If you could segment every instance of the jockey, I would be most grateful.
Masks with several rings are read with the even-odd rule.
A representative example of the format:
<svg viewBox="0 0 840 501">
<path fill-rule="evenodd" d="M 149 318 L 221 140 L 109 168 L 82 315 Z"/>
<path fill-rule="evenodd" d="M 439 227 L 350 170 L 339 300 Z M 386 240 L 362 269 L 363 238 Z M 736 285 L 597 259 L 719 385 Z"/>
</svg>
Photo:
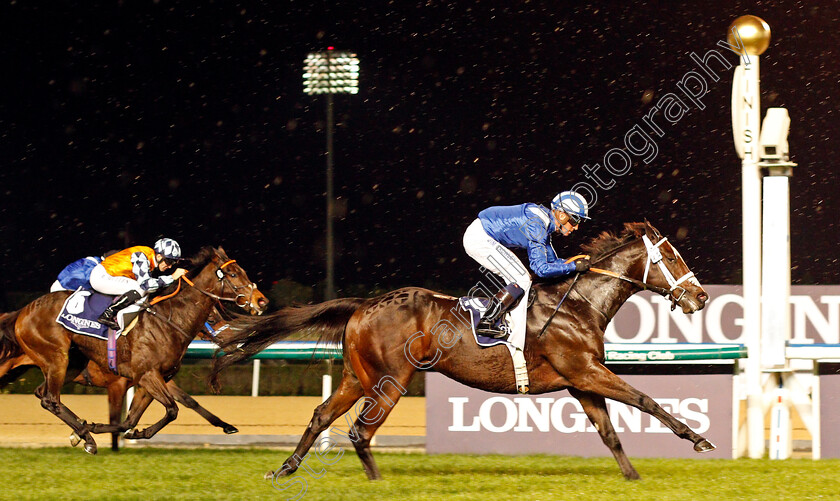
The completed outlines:
<svg viewBox="0 0 840 501">
<path fill-rule="evenodd" d="M 154 249 L 143 246 L 136 246 L 125 249 L 106 258 L 91 271 L 90 280 L 93 289 L 101 293 L 120 296 L 98 318 L 99 322 L 115 330 L 120 329 L 115 319 L 118 312 L 137 301 L 149 293 L 171 284 L 187 272 L 179 267 L 171 276 L 161 275 L 175 266 L 182 256 L 178 242 L 168 238 L 163 238 L 154 243 Z"/>
<path fill-rule="evenodd" d="M 531 276 L 510 248 L 521 248 L 527 251 L 531 270 L 539 277 L 561 277 L 575 272 L 582 273 L 589 271 L 589 260 L 581 259 L 570 264 L 558 259 L 551 244 L 551 234 L 559 232 L 566 237 L 576 230 L 582 220 L 589 219 L 587 202 L 578 192 L 564 191 L 553 198 L 550 210 L 540 205 L 529 203 L 513 206 L 497 206 L 483 210 L 465 232 L 464 245 L 467 253 L 486 269 L 502 278 L 502 284 L 507 284 L 493 298 L 482 318 L 478 329 L 482 334 L 499 338 L 507 336 L 507 340 L 515 349 L 524 350 L 527 318 L 527 299 L 517 303 L 520 298 L 526 297 L 531 285 Z M 510 334 L 497 329 L 496 324 L 512 308 Z"/>
<path fill-rule="evenodd" d="M 59 274 L 56 281 L 51 285 L 50 292 L 83 289 L 91 289 L 89 278 L 91 272 L 94 267 L 103 261 L 103 257 L 95 256 L 90 256 L 76 260 L 66 266 Z"/>
</svg>

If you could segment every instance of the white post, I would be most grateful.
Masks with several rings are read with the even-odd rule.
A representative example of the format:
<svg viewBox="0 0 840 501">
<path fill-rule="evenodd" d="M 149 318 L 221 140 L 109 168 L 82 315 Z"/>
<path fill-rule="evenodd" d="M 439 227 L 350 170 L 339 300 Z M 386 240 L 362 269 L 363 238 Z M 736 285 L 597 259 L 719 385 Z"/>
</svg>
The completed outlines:
<svg viewBox="0 0 840 501">
<path fill-rule="evenodd" d="M 787 175 L 775 173 L 775 167 L 770 167 L 769 175 L 763 178 L 763 202 L 762 243 L 763 249 L 762 264 L 762 275 L 761 344 L 762 364 L 764 368 L 781 368 L 786 365 L 785 344 L 791 337 L 790 326 L 790 238 L 789 179 Z"/>
<path fill-rule="evenodd" d="M 332 376 L 328 373 L 323 375 L 322 380 L 322 403 L 329 399 L 332 393 Z M 330 438 L 330 428 L 328 427 L 320 434 L 319 439 Z"/>
<path fill-rule="evenodd" d="M 743 260 L 744 332 L 749 355 L 745 365 L 747 408 L 748 453 L 751 458 L 761 458 L 764 453 L 764 410 L 762 400 L 761 361 L 761 180 L 758 164 L 758 142 L 760 129 L 759 76 L 759 56 L 751 55 L 741 60 L 742 75 L 735 83 L 739 88 L 733 88 L 733 114 L 739 114 L 740 128 L 741 138 L 736 137 L 736 144 L 739 140 L 743 148 L 742 167 L 742 250 Z"/>
<path fill-rule="evenodd" d="M 251 396 L 256 398 L 259 394 L 259 390 L 260 368 L 260 360 L 256 358 L 253 362 L 252 381 L 252 385 Z"/>
</svg>

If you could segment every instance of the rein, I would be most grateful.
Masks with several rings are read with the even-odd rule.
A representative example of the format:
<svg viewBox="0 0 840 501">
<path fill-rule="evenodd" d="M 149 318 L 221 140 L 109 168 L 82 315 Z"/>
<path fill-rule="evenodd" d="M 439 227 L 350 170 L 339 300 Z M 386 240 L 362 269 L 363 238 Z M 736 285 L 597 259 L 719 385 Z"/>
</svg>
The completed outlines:
<svg viewBox="0 0 840 501">
<path fill-rule="evenodd" d="M 253 296 L 253 292 L 256 288 L 256 284 L 252 282 L 248 285 L 238 286 L 233 285 L 222 270 L 227 266 L 237 261 L 232 259 L 219 266 L 216 272 L 217 277 L 222 283 L 222 291 L 227 284 L 236 294 L 236 297 L 223 297 L 207 291 L 201 288 L 195 286 L 193 282 L 185 276 L 179 276 L 178 285 L 175 291 L 165 296 L 160 296 L 153 299 L 145 311 L 162 320 L 173 327 L 188 338 L 192 336 L 170 320 L 162 317 L 154 310 L 151 307 L 161 302 L 174 296 L 180 292 L 182 280 L 199 292 L 206 296 L 216 300 L 220 302 L 225 301 L 234 302 L 238 306 L 243 307 L 248 304 Z M 251 293 L 243 305 L 239 305 L 239 297 L 246 298 L 245 294 L 239 293 L 238 289 L 244 287 L 248 287 Z"/>
<path fill-rule="evenodd" d="M 659 247 L 667 241 L 667 237 L 662 237 L 655 245 L 645 234 L 641 238 L 645 245 L 647 257 L 643 279 L 639 280 L 608 270 L 590 266 L 589 271 L 628 282 L 644 290 L 649 290 L 664 297 L 671 297 L 671 311 L 675 310 L 678 303 L 688 291 L 683 287 L 678 286 L 683 282 L 694 278 L 694 273 L 690 271 L 677 280 L 665 265 Z M 652 285 L 647 283 L 647 279 L 652 263 L 657 265 L 670 286 L 670 289 Z M 569 294 L 580 276 L 577 272 L 572 282 L 537 336 L 537 339 L 541 337 L 551 323 L 554 317 Z M 602 261 L 618 250 L 637 241 L 633 240 L 615 249 L 598 260 Z M 566 263 L 573 262 L 581 258 L 588 258 L 588 255 L 578 255 L 566 260 Z M 676 297 L 673 292 L 679 288 L 682 292 Z M 587 298 L 578 293 L 579 296 L 585 300 L 594 308 Z M 606 317 L 602 311 L 595 309 Z"/>
</svg>

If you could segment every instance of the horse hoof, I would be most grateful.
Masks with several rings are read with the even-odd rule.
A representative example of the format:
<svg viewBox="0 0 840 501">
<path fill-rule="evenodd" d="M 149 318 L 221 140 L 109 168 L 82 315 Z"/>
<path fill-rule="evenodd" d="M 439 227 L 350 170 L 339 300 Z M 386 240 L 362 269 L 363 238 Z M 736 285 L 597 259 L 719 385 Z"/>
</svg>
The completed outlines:
<svg viewBox="0 0 840 501">
<path fill-rule="evenodd" d="M 709 452 L 715 450 L 716 446 L 712 443 L 706 439 L 702 439 L 702 440 L 694 444 L 694 450 L 700 453 Z"/>
<path fill-rule="evenodd" d="M 238 433 L 239 430 L 234 426 L 230 425 L 223 426 L 223 430 L 225 434 L 233 434 Z"/>
<path fill-rule="evenodd" d="M 96 455 L 97 453 L 97 448 L 96 444 L 92 442 L 87 442 L 84 447 L 84 451 L 92 455 Z"/>
<path fill-rule="evenodd" d="M 274 471 L 269 471 L 264 474 L 264 479 L 267 480 L 273 480 L 274 476 Z"/>
<path fill-rule="evenodd" d="M 76 432 L 73 432 L 70 436 L 69 438 L 71 446 L 75 447 L 81 442 L 81 438 L 79 436 Z"/>
</svg>

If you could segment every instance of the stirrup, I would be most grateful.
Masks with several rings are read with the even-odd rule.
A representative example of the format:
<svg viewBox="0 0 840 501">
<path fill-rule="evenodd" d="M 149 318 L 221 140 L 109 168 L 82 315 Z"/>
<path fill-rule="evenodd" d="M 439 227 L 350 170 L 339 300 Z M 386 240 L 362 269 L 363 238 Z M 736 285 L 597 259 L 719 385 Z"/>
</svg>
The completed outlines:
<svg viewBox="0 0 840 501">
<path fill-rule="evenodd" d="M 507 341 L 510 335 L 510 333 L 506 325 L 503 324 L 498 327 L 488 325 L 487 323 L 480 323 L 478 327 L 475 328 L 476 333 L 486 337 Z"/>
</svg>

